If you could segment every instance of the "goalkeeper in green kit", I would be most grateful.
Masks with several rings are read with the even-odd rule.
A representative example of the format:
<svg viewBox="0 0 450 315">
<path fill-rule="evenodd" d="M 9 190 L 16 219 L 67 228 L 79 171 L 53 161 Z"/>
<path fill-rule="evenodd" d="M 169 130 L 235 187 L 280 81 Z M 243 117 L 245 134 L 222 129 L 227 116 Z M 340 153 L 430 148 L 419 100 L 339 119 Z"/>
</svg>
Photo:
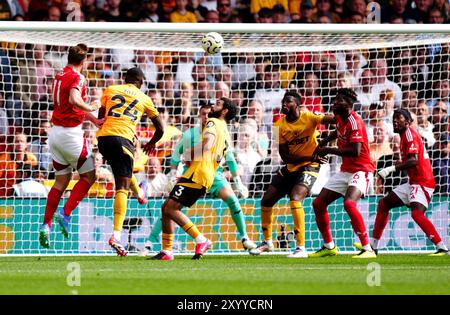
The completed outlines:
<svg viewBox="0 0 450 315">
<path fill-rule="evenodd" d="M 199 115 L 201 126 L 194 127 L 189 129 L 184 132 L 181 140 L 176 145 L 173 150 L 170 164 L 171 168 L 169 175 L 169 182 L 167 190 L 171 191 L 176 181 L 176 177 L 178 166 L 181 161 L 182 156 L 185 156 L 184 163 L 184 172 L 187 168 L 191 160 L 195 159 L 196 153 L 192 151 L 201 141 L 201 132 L 208 120 L 208 115 L 211 110 L 211 105 L 202 105 L 199 110 Z M 209 192 L 212 196 L 221 198 L 228 206 L 230 210 L 232 218 L 238 230 L 244 249 L 248 250 L 256 248 L 256 244 L 249 238 L 246 229 L 245 218 L 238 200 L 229 183 L 223 173 L 222 167 L 219 167 L 215 175 L 214 182 Z M 236 185 L 236 189 L 244 199 L 248 197 L 248 191 L 237 174 L 238 168 L 233 154 L 233 150 L 228 150 L 226 157 L 226 163 L 233 177 L 233 181 Z M 153 228 L 150 237 L 152 241 L 158 239 L 161 232 L 162 226 L 161 219 L 158 219 Z M 201 157 L 201 152 L 197 152 L 197 156 Z"/>
</svg>

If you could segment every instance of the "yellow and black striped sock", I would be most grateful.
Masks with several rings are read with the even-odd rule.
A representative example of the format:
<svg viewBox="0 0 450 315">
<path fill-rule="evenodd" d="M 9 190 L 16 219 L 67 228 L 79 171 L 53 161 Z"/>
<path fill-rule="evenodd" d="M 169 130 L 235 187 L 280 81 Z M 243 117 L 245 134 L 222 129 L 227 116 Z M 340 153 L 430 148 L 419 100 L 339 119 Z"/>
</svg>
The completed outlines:
<svg viewBox="0 0 450 315">
<path fill-rule="evenodd" d="M 290 204 L 291 209 L 294 223 L 294 232 L 297 244 L 297 246 L 301 246 L 304 247 L 305 245 L 305 215 L 303 206 L 301 202 L 299 201 L 291 201 Z"/>
<path fill-rule="evenodd" d="M 261 209 L 261 225 L 265 241 L 266 240 L 272 240 L 272 232 L 273 212 L 273 208 L 271 207 L 266 207 L 262 206 Z"/>
<path fill-rule="evenodd" d="M 128 191 L 124 189 L 121 189 L 116 191 L 115 195 L 114 204 L 114 231 L 122 231 L 123 223 L 126 216 L 127 208 Z"/>
<path fill-rule="evenodd" d="M 173 244 L 174 234 L 172 234 L 162 233 L 162 249 L 166 251 L 170 251 L 170 253 L 173 249 Z"/>
<path fill-rule="evenodd" d="M 189 222 L 182 226 L 182 229 L 189 235 L 194 239 L 195 239 L 201 234 L 197 227 L 196 226 L 193 222 L 189 220 Z"/>
</svg>

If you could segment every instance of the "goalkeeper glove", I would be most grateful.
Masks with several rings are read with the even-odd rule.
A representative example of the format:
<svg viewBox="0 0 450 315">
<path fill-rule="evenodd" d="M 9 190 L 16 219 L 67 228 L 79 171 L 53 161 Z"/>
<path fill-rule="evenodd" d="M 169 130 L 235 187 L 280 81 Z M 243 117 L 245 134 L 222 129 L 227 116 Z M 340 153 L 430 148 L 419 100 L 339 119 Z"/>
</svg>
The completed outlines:
<svg viewBox="0 0 450 315">
<path fill-rule="evenodd" d="M 168 175 L 168 183 L 166 187 L 167 192 L 171 192 L 176 183 L 176 181 L 177 169 L 171 169 Z"/>
<path fill-rule="evenodd" d="M 384 179 L 390 174 L 396 170 L 395 166 L 390 166 L 388 167 L 387 167 L 383 169 L 378 172 L 378 175 Z"/>
<path fill-rule="evenodd" d="M 233 177 L 233 182 L 235 183 L 237 191 L 238 191 L 243 198 L 248 198 L 249 194 L 247 187 L 243 184 L 239 176 L 235 176 L 237 177 Z"/>
</svg>

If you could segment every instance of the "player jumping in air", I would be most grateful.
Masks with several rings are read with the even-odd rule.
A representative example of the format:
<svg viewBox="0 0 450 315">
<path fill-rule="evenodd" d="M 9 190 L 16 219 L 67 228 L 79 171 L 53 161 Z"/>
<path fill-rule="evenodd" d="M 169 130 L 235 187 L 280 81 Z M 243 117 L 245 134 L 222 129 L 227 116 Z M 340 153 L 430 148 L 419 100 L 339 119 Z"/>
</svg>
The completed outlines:
<svg viewBox="0 0 450 315">
<path fill-rule="evenodd" d="M 294 232 L 296 240 L 296 249 L 287 257 L 294 258 L 308 258 L 305 248 L 305 215 L 302 203 L 304 199 L 310 192 L 315 182 L 319 172 L 321 163 L 325 163 L 326 159 L 313 155 L 318 144 L 317 137 L 319 133 L 316 125 L 334 123 L 334 117 L 320 114 L 315 114 L 308 111 L 301 111 L 301 100 L 300 95 L 294 92 L 286 92 L 282 101 L 282 113 L 286 115 L 276 122 L 275 126 L 278 136 L 280 156 L 286 165 L 277 173 L 261 201 L 261 222 L 264 239 L 256 249 L 249 251 L 253 255 L 257 255 L 267 251 L 272 251 L 274 247 L 272 239 L 273 206 L 288 193 L 290 199 L 290 203 L 294 224 Z"/>
<path fill-rule="evenodd" d="M 411 208 L 411 215 L 413 219 L 425 233 L 430 240 L 436 245 L 437 251 L 429 256 L 439 256 L 448 255 L 449 251 L 432 223 L 424 214 L 429 204 L 436 185 L 431 166 L 430 160 L 420 135 L 411 125 L 413 120 L 410 113 L 405 109 L 397 109 L 393 115 L 393 122 L 394 132 L 399 134 L 401 138 L 400 148 L 401 152 L 401 161 L 395 165 L 382 169 L 378 173 L 383 179 L 393 172 L 397 171 L 406 170 L 409 178 L 409 182 L 399 186 L 379 201 L 372 237 L 372 247 L 377 253 L 379 241 L 388 222 L 389 218 L 389 211 L 394 208 L 406 205 Z M 361 244 L 355 243 L 355 247 L 359 248 Z"/>
<path fill-rule="evenodd" d="M 67 239 L 69 232 L 68 226 L 72 212 L 86 195 L 95 180 L 94 159 L 83 133 L 81 126 L 85 118 L 89 120 L 99 127 L 102 121 L 95 118 L 90 112 L 98 110 L 98 102 L 94 102 L 89 105 L 85 103 L 86 97 L 86 78 L 80 73 L 85 65 L 88 47 L 82 43 L 69 48 L 68 57 L 68 63 L 64 69 L 56 74 L 53 83 L 53 101 L 54 109 L 52 117 L 53 126 L 49 133 L 48 141 L 55 171 L 55 182 L 48 194 L 43 224 L 40 229 L 39 240 L 42 247 L 49 248 L 49 241 L 52 219 L 58 207 L 60 200 L 72 177 L 72 169 L 76 169 L 81 177 L 73 188 L 67 202 L 57 215 L 56 219 L 60 226 L 63 234 Z"/>
<path fill-rule="evenodd" d="M 125 75 L 125 84 L 109 86 L 104 92 L 101 101 L 101 107 L 99 111 L 99 118 L 105 117 L 105 121 L 102 127 L 97 133 L 99 151 L 111 167 L 115 180 L 114 219 L 114 231 L 109 240 L 109 245 L 121 256 L 126 256 L 127 252 L 121 243 L 121 234 L 124 220 L 126 215 L 128 194 L 130 188 L 137 195 L 140 203 L 144 203 L 145 193 L 138 185 L 133 173 L 134 154 L 137 146 L 136 128 L 143 114 L 147 114 L 155 128 L 155 133 L 149 142 L 143 147 L 143 151 L 147 154 L 154 150 L 156 142 L 160 140 L 164 132 L 162 122 L 151 99 L 140 90 L 145 78 L 141 68 L 129 68 Z"/>
<path fill-rule="evenodd" d="M 196 156 L 195 152 L 201 152 L 199 158 L 194 158 L 187 169 L 176 183 L 169 196 L 162 206 L 162 250 L 152 258 L 158 260 L 174 260 L 172 246 L 174 235 L 174 222 L 180 226 L 187 233 L 194 239 L 196 243 L 194 259 L 200 259 L 205 252 L 209 249 L 212 244 L 210 240 L 206 238 L 183 212 L 181 211 L 182 207 L 190 207 L 211 188 L 214 182 L 216 172 L 222 160 L 226 155 L 228 149 L 231 144 L 231 139 L 227 129 L 227 123 L 234 119 L 238 108 L 228 98 L 220 98 L 213 106 L 208 116 L 210 117 L 202 131 L 201 141 L 197 146 L 193 148 L 194 154 L 190 156 Z"/>
<path fill-rule="evenodd" d="M 233 220 L 239 233 L 243 247 L 248 250 L 256 248 L 256 244 L 249 239 L 246 229 L 245 218 L 238 200 L 230 185 L 224 175 L 220 165 L 214 177 L 214 181 L 209 191 L 210 194 L 223 200 L 228 205 Z M 183 133 L 182 139 L 178 142 L 174 148 L 170 164 L 171 166 L 168 189 L 172 191 L 173 187 L 172 181 L 175 180 L 177 168 L 181 160 L 182 155 L 184 155 L 185 164 L 184 171 L 186 170 L 192 160 L 191 153 L 191 149 L 199 144 L 201 140 L 201 134 L 206 125 L 211 108 L 211 105 L 202 105 L 199 110 L 199 116 L 201 125 L 197 127 L 191 128 Z M 225 157 L 226 162 L 233 176 L 233 180 L 236 184 L 237 189 L 244 198 L 248 198 L 248 190 L 243 184 L 237 172 L 238 170 L 236 160 L 235 160 L 233 151 L 230 147 Z M 159 219 L 152 231 L 152 237 L 159 235 L 162 227 Z"/>
<path fill-rule="evenodd" d="M 309 255 L 310 257 L 337 256 L 338 250 L 333 241 L 327 208 L 329 204 L 342 197 L 344 198 L 344 207 L 350 218 L 353 229 L 360 239 L 362 245 L 361 252 L 352 258 L 377 258 L 369 243 L 369 239 L 364 220 L 357 207 L 357 201 L 367 193 L 369 187 L 373 181 L 374 164 L 371 160 L 366 128 L 362 119 L 352 108 L 357 99 L 356 94 L 352 89 L 344 88 L 338 90 L 332 109 L 336 119 L 336 131 L 321 141 L 320 146 L 337 138 L 337 148 L 319 146 L 314 153 L 322 157 L 328 154 L 342 156 L 341 170 L 330 179 L 313 203 L 317 224 L 325 243 L 321 249 Z"/>
</svg>

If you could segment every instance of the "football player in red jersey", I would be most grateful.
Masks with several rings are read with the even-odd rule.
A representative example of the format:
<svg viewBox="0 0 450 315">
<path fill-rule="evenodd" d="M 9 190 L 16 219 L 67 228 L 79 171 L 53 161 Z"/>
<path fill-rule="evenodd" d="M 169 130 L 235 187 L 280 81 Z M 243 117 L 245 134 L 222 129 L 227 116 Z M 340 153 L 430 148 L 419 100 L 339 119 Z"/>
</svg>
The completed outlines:
<svg viewBox="0 0 450 315">
<path fill-rule="evenodd" d="M 360 239 L 362 246 L 361 252 L 352 258 L 376 258 L 376 254 L 371 248 L 363 217 L 357 207 L 357 202 L 362 196 L 367 194 L 369 187 L 373 181 L 374 164 L 371 160 L 366 128 L 361 117 L 352 108 L 357 99 L 355 91 L 347 88 L 340 88 L 337 93 L 332 109 L 336 119 L 336 130 L 328 137 L 322 140 L 314 153 L 319 156 L 325 156 L 329 154 L 337 155 L 342 157 L 342 163 L 340 171 L 330 179 L 313 203 L 317 224 L 325 243 L 321 249 L 309 255 L 311 257 L 336 256 L 339 251 L 333 241 L 330 228 L 330 222 L 327 209 L 328 205 L 340 198 L 344 197 L 344 207 L 350 218 L 352 227 Z M 324 147 L 325 144 L 337 138 L 337 147 Z"/>
<path fill-rule="evenodd" d="M 55 76 L 53 83 L 53 99 L 54 109 L 52 117 L 53 126 L 50 131 L 48 138 L 50 150 L 56 175 L 55 182 L 48 195 L 43 223 L 40 229 L 39 241 L 42 247 L 49 248 L 49 239 L 53 216 L 59 204 L 60 200 L 72 177 L 72 169 L 76 169 L 81 177 L 73 188 L 66 203 L 57 216 L 57 220 L 65 237 L 68 237 L 68 225 L 71 213 L 86 195 L 95 180 L 95 174 L 94 161 L 89 146 L 86 141 L 81 125 L 85 118 L 91 121 L 97 126 L 101 125 L 101 121 L 95 118 L 91 113 L 99 108 L 99 102 L 94 102 L 90 104 L 85 104 L 86 94 L 86 78 L 80 73 L 86 63 L 87 45 L 79 44 L 69 48 L 67 66 Z"/>
<path fill-rule="evenodd" d="M 441 256 L 450 254 L 448 250 L 432 223 L 424 214 L 429 204 L 436 185 L 429 157 L 426 150 L 420 135 L 415 129 L 411 127 L 412 119 L 410 112 L 405 109 L 394 110 L 393 121 L 394 132 L 399 134 L 401 138 L 400 148 L 401 152 L 401 161 L 394 165 L 383 169 L 378 172 L 378 175 L 385 179 L 391 172 L 406 170 L 408 175 L 409 182 L 399 186 L 379 201 L 372 237 L 372 247 L 376 251 L 384 229 L 388 222 L 389 216 L 389 211 L 394 208 L 406 205 L 411 208 L 411 214 L 413 219 L 425 233 L 430 240 L 436 245 L 437 251 L 429 256 Z"/>
</svg>

